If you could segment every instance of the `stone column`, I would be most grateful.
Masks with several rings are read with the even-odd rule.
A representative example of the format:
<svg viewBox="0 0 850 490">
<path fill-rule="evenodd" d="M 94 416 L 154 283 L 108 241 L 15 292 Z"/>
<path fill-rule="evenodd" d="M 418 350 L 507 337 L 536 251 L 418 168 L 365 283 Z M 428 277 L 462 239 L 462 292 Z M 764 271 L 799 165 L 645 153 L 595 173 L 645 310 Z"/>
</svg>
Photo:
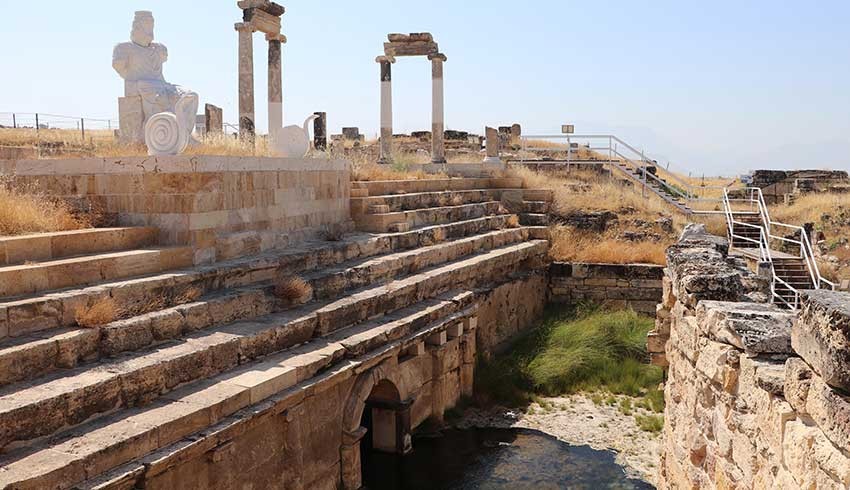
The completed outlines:
<svg viewBox="0 0 850 490">
<path fill-rule="evenodd" d="M 253 45 L 252 41 L 254 28 L 250 23 L 236 23 L 235 27 L 239 34 L 239 47 L 238 51 L 239 59 L 239 128 L 240 138 L 253 141 L 255 136 L 254 78 L 253 67 Z"/>
<path fill-rule="evenodd" d="M 500 140 L 500 136 L 498 131 L 495 128 L 487 127 L 485 128 L 486 148 L 486 156 L 483 163 L 502 163 L 499 156 Z"/>
<path fill-rule="evenodd" d="M 392 139 L 393 127 L 391 75 L 391 64 L 395 61 L 393 57 L 387 56 L 378 56 L 376 60 L 380 65 L 381 98 L 380 125 L 380 152 L 379 163 L 392 163 Z"/>
<path fill-rule="evenodd" d="M 326 112 L 315 112 L 313 113 L 319 117 L 314 120 L 314 148 L 318 151 L 326 151 L 328 143 L 327 138 L 327 125 Z"/>
<path fill-rule="evenodd" d="M 428 58 L 432 63 L 432 163 L 445 163 L 444 130 L 444 95 L 443 72 L 443 64 L 448 58 L 442 53 L 428 55 Z"/>
<path fill-rule="evenodd" d="M 281 47 L 285 39 L 282 35 L 265 34 L 268 42 L 268 120 L 269 134 L 272 134 L 274 129 L 283 128 L 282 80 Z"/>
</svg>

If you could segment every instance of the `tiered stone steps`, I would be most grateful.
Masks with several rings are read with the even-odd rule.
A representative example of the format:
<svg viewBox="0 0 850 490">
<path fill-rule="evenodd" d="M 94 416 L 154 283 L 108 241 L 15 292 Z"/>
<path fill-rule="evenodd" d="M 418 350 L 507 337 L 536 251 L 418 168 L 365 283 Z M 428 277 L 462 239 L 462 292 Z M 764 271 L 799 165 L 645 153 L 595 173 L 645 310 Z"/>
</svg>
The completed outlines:
<svg viewBox="0 0 850 490">
<path fill-rule="evenodd" d="M 82 230 L 0 238 L 0 248 L 6 265 L 0 267 L 0 297 L 11 297 L 148 274 L 193 264 L 191 247 L 153 247 L 158 232 L 152 228 L 111 228 Z"/>
<path fill-rule="evenodd" d="M 121 467 L 148 468 L 157 454 L 205 429 L 257 412 L 257 405 L 270 397 L 296 397 L 322 377 L 339 375 L 371 361 L 385 349 L 410 349 L 439 332 L 452 336 L 473 324 L 476 288 L 502 280 L 511 273 L 538 266 L 548 247 L 539 229 L 515 225 L 510 214 L 489 213 L 454 222 L 423 222 L 416 229 L 376 235 L 352 235 L 339 242 L 307 243 L 300 248 L 201 266 L 156 271 L 128 280 L 101 279 L 97 285 L 34 293 L 0 302 L 0 320 L 10 335 L 0 343 L 0 488 L 91 488 L 111 470 Z M 74 323 L 75 308 L 109 296 L 127 317 L 96 328 L 82 328 Z M 297 274 L 313 286 L 313 299 L 297 308 L 273 296 L 273 284 L 281 274 Z"/>
</svg>

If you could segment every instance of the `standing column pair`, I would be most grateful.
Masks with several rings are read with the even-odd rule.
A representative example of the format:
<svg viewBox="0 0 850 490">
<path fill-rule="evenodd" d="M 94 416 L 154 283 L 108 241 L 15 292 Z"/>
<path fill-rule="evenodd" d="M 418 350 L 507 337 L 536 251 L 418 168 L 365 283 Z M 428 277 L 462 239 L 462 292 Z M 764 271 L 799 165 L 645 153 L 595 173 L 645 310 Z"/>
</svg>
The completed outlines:
<svg viewBox="0 0 850 490">
<path fill-rule="evenodd" d="M 447 58 L 443 53 L 436 53 L 428 56 L 432 64 L 432 163 L 445 163 L 444 128 L 444 101 L 443 64 Z M 381 101 L 380 130 L 380 152 L 379 163 L 392 163 L 392 143 L 393 125 L 392 102 L 392 82 L 391 65 L 395 62 L 395 58 L 391 56 L 378 56 L 375 61 L 380 64 Z"/>
<path fill-rule="evenodd" d="M 235 23 L 235 28 L 239 34 L 239 47 L 238 51 L 239 61 L 239 128 L 240 138 L 250 141 L 254 141 L 256 132 L 255 119 L 253 36 L 256 29 L 250 22 Z M 282 78 L 281 45 L 286 42 L 285 36 L 278 34 L 266 34 L 266 39 L 269 43 L 268 52 L 268 96 L 269 134 L 273 134 L 274 130 L 283 127 Z"/>
</svg>

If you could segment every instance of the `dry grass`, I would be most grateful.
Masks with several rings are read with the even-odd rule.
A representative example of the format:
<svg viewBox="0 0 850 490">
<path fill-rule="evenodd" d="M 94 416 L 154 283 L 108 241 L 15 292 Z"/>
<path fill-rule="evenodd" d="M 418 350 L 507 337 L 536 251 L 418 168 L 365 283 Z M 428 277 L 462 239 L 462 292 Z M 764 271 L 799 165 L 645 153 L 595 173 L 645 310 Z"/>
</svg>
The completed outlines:
<svg viewBox="0 0 850 490">
<path fill-rule="evenodd" d="M 770 211 L 772 220 L 790 224 L 801 225 L 808 222 L 815 223 L 820 222 L 823 216 L 833 213 L 840 207 L 850 210 L 850 194 L 824 193 L 811 193 L 800 196 L 791 205 L 779 204 L 770 207 Z"/>
<path fill-rule="evenodd" d="M 93 328 L 105 325 L 117 320 L 120 316 L 120 310 L 115 301 L 110 297 L 99 299 L 92 303 L 78 308 L 74 313 L 77 324 L 82 327 L 87 328 Z"/>
<path fill-rule="evenodd" d="M 510 215 L 509 215 L 506 222 L 506 226 L 510 228 L 516 228 L 520 227 L 520 221 L 518 216 L 514 214 Z"/>
<path fill-rule="evenodd" d="M 600 263 L 629 264 L 638 263 L 666 265 L 666 248 L 673 243 L 673 239 L 664 240 L 656 242 L 650 241 L 639 241 L 635 242 L 619 240 L 611 236 L 601 235 L 597 233 L 583 232 L 561 225 L 550 226 L 550 254 L 551 258 L 558 261 Z"/>
<path fill-rule="evenodd" d="M 13 188 L 10 183 L 0 177 L 0 236 L 44 232 L 50 232 L 86 228 L 92 225 L 84 216 L 78 216 L 73 213 L 67 204 L 62 201 L 50 199 L 44 196 L 36 194 L 28 194 L 21 190 Z"/>
<path fill-rule="evenodd" d="M 312 286 L 300 277 L 292 276 L 282 277 L 275 285 L 274 290 L 275 297 L 286 302 L 294 304 L 302 304 L 308 302 L 312 298 L 313 292 Z"/>
</svg>

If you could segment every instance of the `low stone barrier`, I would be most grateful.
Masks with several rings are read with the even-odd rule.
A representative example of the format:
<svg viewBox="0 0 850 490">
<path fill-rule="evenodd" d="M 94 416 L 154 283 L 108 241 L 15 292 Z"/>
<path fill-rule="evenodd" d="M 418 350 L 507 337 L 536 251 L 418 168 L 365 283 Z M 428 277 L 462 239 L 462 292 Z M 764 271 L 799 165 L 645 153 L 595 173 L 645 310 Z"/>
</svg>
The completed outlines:
<svg viewBox="0 0 850 490">
<path fill-rule="evenodd" d="M 850 375 L 850 294 L 828 291 L 804 292 L 801 312 L 794 312 L 766 303 L 765 284 L 748 272 L 729 264 L 724 245 L 706 236 L 689 238 L 668 249 L 668 267 L 664 281 L 664 300 L 660 306 L 656 331 L 649 336 L 649 351 L 666 351 L 654 360 L 659 364 L 670 363 L 665 388 L 665 425 L 663 433 L 659 488 L 849 488 L 850 484 L 850 401 Z"/>
<path fill-rule="evenodd" d="M 600 303 L 617 308 L 631 308 L 638 312 L 653 315 L 662 298 L 662 288 L 663 266 L 647 264 L 626 264 L 574 263 L 555 262 L 549 268 L 549 280 L 550 302 L 573 304 L 582 301 Z"/>
<path fill-rule="evenodd" d="M 163 245 L 192 245 L 195 250 L 194 263 L 205 263 L 287 246 L 292 242 L 314 235 L 324 227 L 349 223 L 350 171 L 349 163 L 342 160 L 264 158 L 256 157 L 176 156 L 34 160 L 0 160 L 0 174 L 11 179 L 11 184 L 22 189 L 61 198 L 114 215 L 121 226 L 152 226 L 159 229 L 159 243 Z"/>
</svg>

